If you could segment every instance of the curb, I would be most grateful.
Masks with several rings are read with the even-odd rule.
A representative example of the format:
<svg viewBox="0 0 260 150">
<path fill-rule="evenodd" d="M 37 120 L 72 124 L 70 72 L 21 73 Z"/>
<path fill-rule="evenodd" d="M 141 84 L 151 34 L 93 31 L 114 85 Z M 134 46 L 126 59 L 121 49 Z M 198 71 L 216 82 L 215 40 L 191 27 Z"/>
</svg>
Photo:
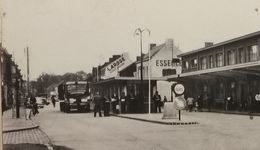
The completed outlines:
<svg viewBox="0 0 260 150">
<path fill-rule="evenodd" d="M 136 120 L 141 121 L 147 122 L 160 124 L 167 125 L 192 125 L 199 124 L 199 123 L 194 121 L 192 122 L 166 122 L 151 120 L 144 119 L 131 117 L 121 116 L 112 114 L 112 116 L 113 116 L 121 118 Z"/>
<path fill-rule="evenodd" d="M 227 112 L 223 111 L 212 110 L 210 111 L 204 111 L 202 112 L 214 113 L 229 114 L 236 115 L 251 116 L 260 116 L 260 113 L 249 113 L 247 112 L 243 113 L 239 112 L 235 112 L 225 111 Z"/>
<path fill-rule="evenodd" d="M 35 123 L 32 123 L 36 125 L 34 125 L 35 126 L 21 128 L 8 130 L 3 130 L 2 133 L 16 132 L 20 131 L 29 130 L 35 129 L 39 128 L 39 125 L 37 125 Z"/>
</svg>

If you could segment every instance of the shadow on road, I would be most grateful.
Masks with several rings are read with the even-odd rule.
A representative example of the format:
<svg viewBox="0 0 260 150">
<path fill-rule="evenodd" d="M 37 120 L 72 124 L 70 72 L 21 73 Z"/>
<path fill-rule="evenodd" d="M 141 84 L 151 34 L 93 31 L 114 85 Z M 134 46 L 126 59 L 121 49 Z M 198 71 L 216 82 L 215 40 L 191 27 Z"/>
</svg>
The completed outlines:
<svg viewBox="0 0 260 150">
<path fill-rule="evenodd" d="M 23 144 L 4 144 L 3 146 L 3 150 L 48 150 L 48 147 L 42 144 L 30 144 L 27 143 Z M 59 146 L 53 145 L 53 150 L 73 150 L 73 149 L 63 146 Z"/>
</svg>

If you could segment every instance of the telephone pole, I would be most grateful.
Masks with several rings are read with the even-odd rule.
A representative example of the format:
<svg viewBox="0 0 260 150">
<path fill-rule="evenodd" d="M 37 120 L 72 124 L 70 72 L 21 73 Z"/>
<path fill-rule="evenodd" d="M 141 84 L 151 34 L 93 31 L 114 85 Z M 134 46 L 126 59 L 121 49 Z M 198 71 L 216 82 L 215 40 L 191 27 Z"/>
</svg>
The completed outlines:
<svg viewBox="0 0 260 150">
<path fill-rule="evenodd" d="M 29 97 L 30 87 L 29 88 L 30 84 L 30 80 L 29 75 L 30 77 L 29 64 L 29 47 L 26 48 L 27 60 L 27 97 Z"/>
</svg>

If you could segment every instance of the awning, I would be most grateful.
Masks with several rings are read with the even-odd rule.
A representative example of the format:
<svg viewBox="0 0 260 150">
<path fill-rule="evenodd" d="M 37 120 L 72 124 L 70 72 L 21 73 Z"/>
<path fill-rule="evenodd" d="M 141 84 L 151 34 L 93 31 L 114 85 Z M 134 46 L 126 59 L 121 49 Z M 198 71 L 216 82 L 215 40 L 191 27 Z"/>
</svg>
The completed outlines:
<svg viewBox="0 0 260 150">
<path fill-rule="evenodd" d="M 247 75 L 251 75 L 260 77 L 260 61 L 256 61 L 254 62 L 250 62 L 239 64 L 231 65 L 209 69 L 194 71 L 184 73 L 177 75 L 175 75 L 167 76 L 167 80 L 170 81 L 176 81 L 177 79 L 188 78 L 192 77 L 193 78 L 198 78 L 205 79 L 215 77 L 241 77 Z"/>
</svg>

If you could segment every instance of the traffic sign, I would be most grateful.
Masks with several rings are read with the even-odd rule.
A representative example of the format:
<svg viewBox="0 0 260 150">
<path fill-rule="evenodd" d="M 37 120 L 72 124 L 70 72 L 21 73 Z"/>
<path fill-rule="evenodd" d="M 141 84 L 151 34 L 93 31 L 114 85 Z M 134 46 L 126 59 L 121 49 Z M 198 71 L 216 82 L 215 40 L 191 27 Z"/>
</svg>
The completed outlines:
<svg viewBox="0 0 260 150">
<path fill-rule="evenodd" d="M 256 101 L 260 101 L 260 94 L 256 94 L 255 97 Z"/>
<path fill-rule="evenodd" d="M 185 108 L 186 106 L 186 100 L 181 96 L 177 97 L 175 97 L 174 101 L 174 105 L 177 110 L 181 110 Z"/>
<path fill-rule="evenodd" d="M 183 95 L 185 90 L 185 88 L 182 84 L 178 83 L 174 85 L 173 90 L 176 95 Z"/>
</svg>

